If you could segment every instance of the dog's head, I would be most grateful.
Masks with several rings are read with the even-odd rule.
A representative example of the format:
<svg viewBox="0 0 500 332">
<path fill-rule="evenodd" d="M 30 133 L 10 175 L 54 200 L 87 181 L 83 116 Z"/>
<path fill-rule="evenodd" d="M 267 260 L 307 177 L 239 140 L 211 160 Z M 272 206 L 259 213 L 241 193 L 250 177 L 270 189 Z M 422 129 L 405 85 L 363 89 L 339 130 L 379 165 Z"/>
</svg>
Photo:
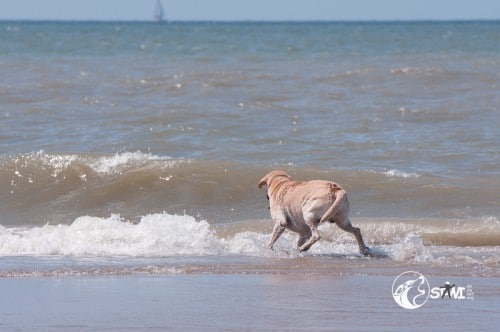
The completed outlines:
<svg viewBox="0 0 500 332">
<path fill-rule="evenodd" d="M 289 180 L 292 178 L 285 172 L 283 171 L 272 171 L 265 176 L 260 180 L 258 184 L 258 188 L 260 189 L 264 186 L 265 186 L 269 187 L 273 181 L 277 179 L 278 178 L 285 178 Z"/>
</svg>

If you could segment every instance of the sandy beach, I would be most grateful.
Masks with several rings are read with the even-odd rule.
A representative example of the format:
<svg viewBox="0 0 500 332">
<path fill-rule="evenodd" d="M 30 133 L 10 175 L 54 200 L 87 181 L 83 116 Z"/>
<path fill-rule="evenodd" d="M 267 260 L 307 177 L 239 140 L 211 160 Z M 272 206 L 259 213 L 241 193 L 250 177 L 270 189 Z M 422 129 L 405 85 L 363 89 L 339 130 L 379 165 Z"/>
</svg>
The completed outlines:
<svg viewBox="0 0 500 332">
<path fill-rule="evenodd" d="M 5 278 L 0 281 L 2 319 L 0 323 L 0 330 L 39 330 L 44 331 L 65 330 L 163 330 L 186 331 L 269 331 L 283 330 L 314 331 L 473 331 L 494 331 L 500 322 L 500 280 L 498 276 L 486 277 L 454 276 L 451 270 L 423 271 L 432 286 L 438 286 L 450 279 L 457 285 L 469 286 L 473 292 L 469 292 L 466 299 L 430 299 L 421 308 L 410 310 L 399 307 L 391 296 L 391 285 L 399 271 L 415 269 L 419 266 L 397 266 L 384 272 L 376 269 L 370 261 L 348 268 L 345 263 L 337 272 L 333 265 L 327 266 L 328 258 L 321 258 L 314 270 L 310 270 L 307 259 L 297 259 L 285 262 L 277 261 L 276 267 L 264 264 L 249 273 L 235 264 L 212 266 L 228 273 L 210 273 L 210 267 L 201 264 L 182 274 L 158 275 L 124 275 L 72 277 L 18 278 Z"/>
</svg>

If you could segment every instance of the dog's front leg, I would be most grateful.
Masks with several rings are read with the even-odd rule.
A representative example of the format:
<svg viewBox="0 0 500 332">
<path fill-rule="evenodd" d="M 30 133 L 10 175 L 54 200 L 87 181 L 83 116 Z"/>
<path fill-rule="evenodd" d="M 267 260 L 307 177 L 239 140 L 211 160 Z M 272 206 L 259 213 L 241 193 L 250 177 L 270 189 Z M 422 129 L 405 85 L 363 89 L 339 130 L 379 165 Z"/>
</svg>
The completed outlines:
<svg viewBox="0 0 500 332">
<path fill-rule="evenodd" d="M 271 239 L 268 245 L 268 248 L 273 249 L 273 246 L 274 244 L 282 234 L 284 232 L 285 228 L 286 222 L 278 220 L 275 224 L 274 227 Z"/>
</svg>

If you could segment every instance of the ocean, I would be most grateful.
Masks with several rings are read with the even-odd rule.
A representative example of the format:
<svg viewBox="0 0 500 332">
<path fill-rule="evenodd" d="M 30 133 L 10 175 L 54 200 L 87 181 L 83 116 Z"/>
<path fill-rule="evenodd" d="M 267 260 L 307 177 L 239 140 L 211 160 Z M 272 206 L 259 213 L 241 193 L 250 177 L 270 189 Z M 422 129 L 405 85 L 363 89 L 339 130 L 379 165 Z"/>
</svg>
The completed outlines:
<svg viewBox="0 0 500 332">
<path fill-rule="evenodd" d="M 43 283 L 44 278 L 61 278 L 71 285 L 81 278 L 131 278 L 138 283 L 149 277 L 160 278 L 169 285 L 171 278 L 229 275 L 282 276 L 350 276 L 368 280 L 392 279 L 408 269 L 443 278 L 468 278 L 467 283 L 481 285 L 500 278 L 500 22 L 318 22 L 314 23 L 216 22 L 129 23 L 125 22 L 5 22 L 0 22 L 0 244 L 0 280 Z M 353 237 L 330 224 L 319 227 L 322 238 L 307 254 L 293 249 L 298 235 L 288 232 L 276 243 L 274 252 L 266 248 L 273 227 L 265 192 L 257 190 L 257 183 L 268 171 L 276 169 L 286 170 L 295 180 L 323 179 L 337 182 L 348 191 L 352 223 L 360 228 L 373 256 L 360 257 Z M 6 328 L 49 328 L 55 326 L 17 323 Z M 198 329 L 187 321 L 171 328 Z M 236 325 L 229 329 L 252 329 L 250 325 Z M 497 313 L 499 288 L 493 294 Z M 258 329 L 283 326 L 277 322 Z M 486 308 L 479 317 L 490 318 Z M 106 323 L 86 327 L 104 328 Z"/>
</svg>

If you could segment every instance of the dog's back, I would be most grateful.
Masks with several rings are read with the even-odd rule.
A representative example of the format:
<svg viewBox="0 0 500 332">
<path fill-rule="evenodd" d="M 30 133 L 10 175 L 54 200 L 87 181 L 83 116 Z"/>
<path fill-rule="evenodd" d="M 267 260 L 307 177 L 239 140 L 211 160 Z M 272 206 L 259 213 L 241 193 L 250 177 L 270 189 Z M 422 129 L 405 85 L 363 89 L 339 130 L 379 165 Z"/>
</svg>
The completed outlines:
<svg viewBox="0 0 500 332">
<path fill-rule="evenodd" d="M 289 179 L 276 182 L 272 182 L 268 191 L 271 207 L 275 206 L 280 209 L 284 209 L 292 213 L 295 218 L 303 217 L 304 213 L 309 214 L 313 214 L 318 223 L 331 205 L 339 198 L 346 199 L 345 190 L 340 186 L 333 182 L 320 180 L 302 181 L 296 181 Z"/>
</svg>

